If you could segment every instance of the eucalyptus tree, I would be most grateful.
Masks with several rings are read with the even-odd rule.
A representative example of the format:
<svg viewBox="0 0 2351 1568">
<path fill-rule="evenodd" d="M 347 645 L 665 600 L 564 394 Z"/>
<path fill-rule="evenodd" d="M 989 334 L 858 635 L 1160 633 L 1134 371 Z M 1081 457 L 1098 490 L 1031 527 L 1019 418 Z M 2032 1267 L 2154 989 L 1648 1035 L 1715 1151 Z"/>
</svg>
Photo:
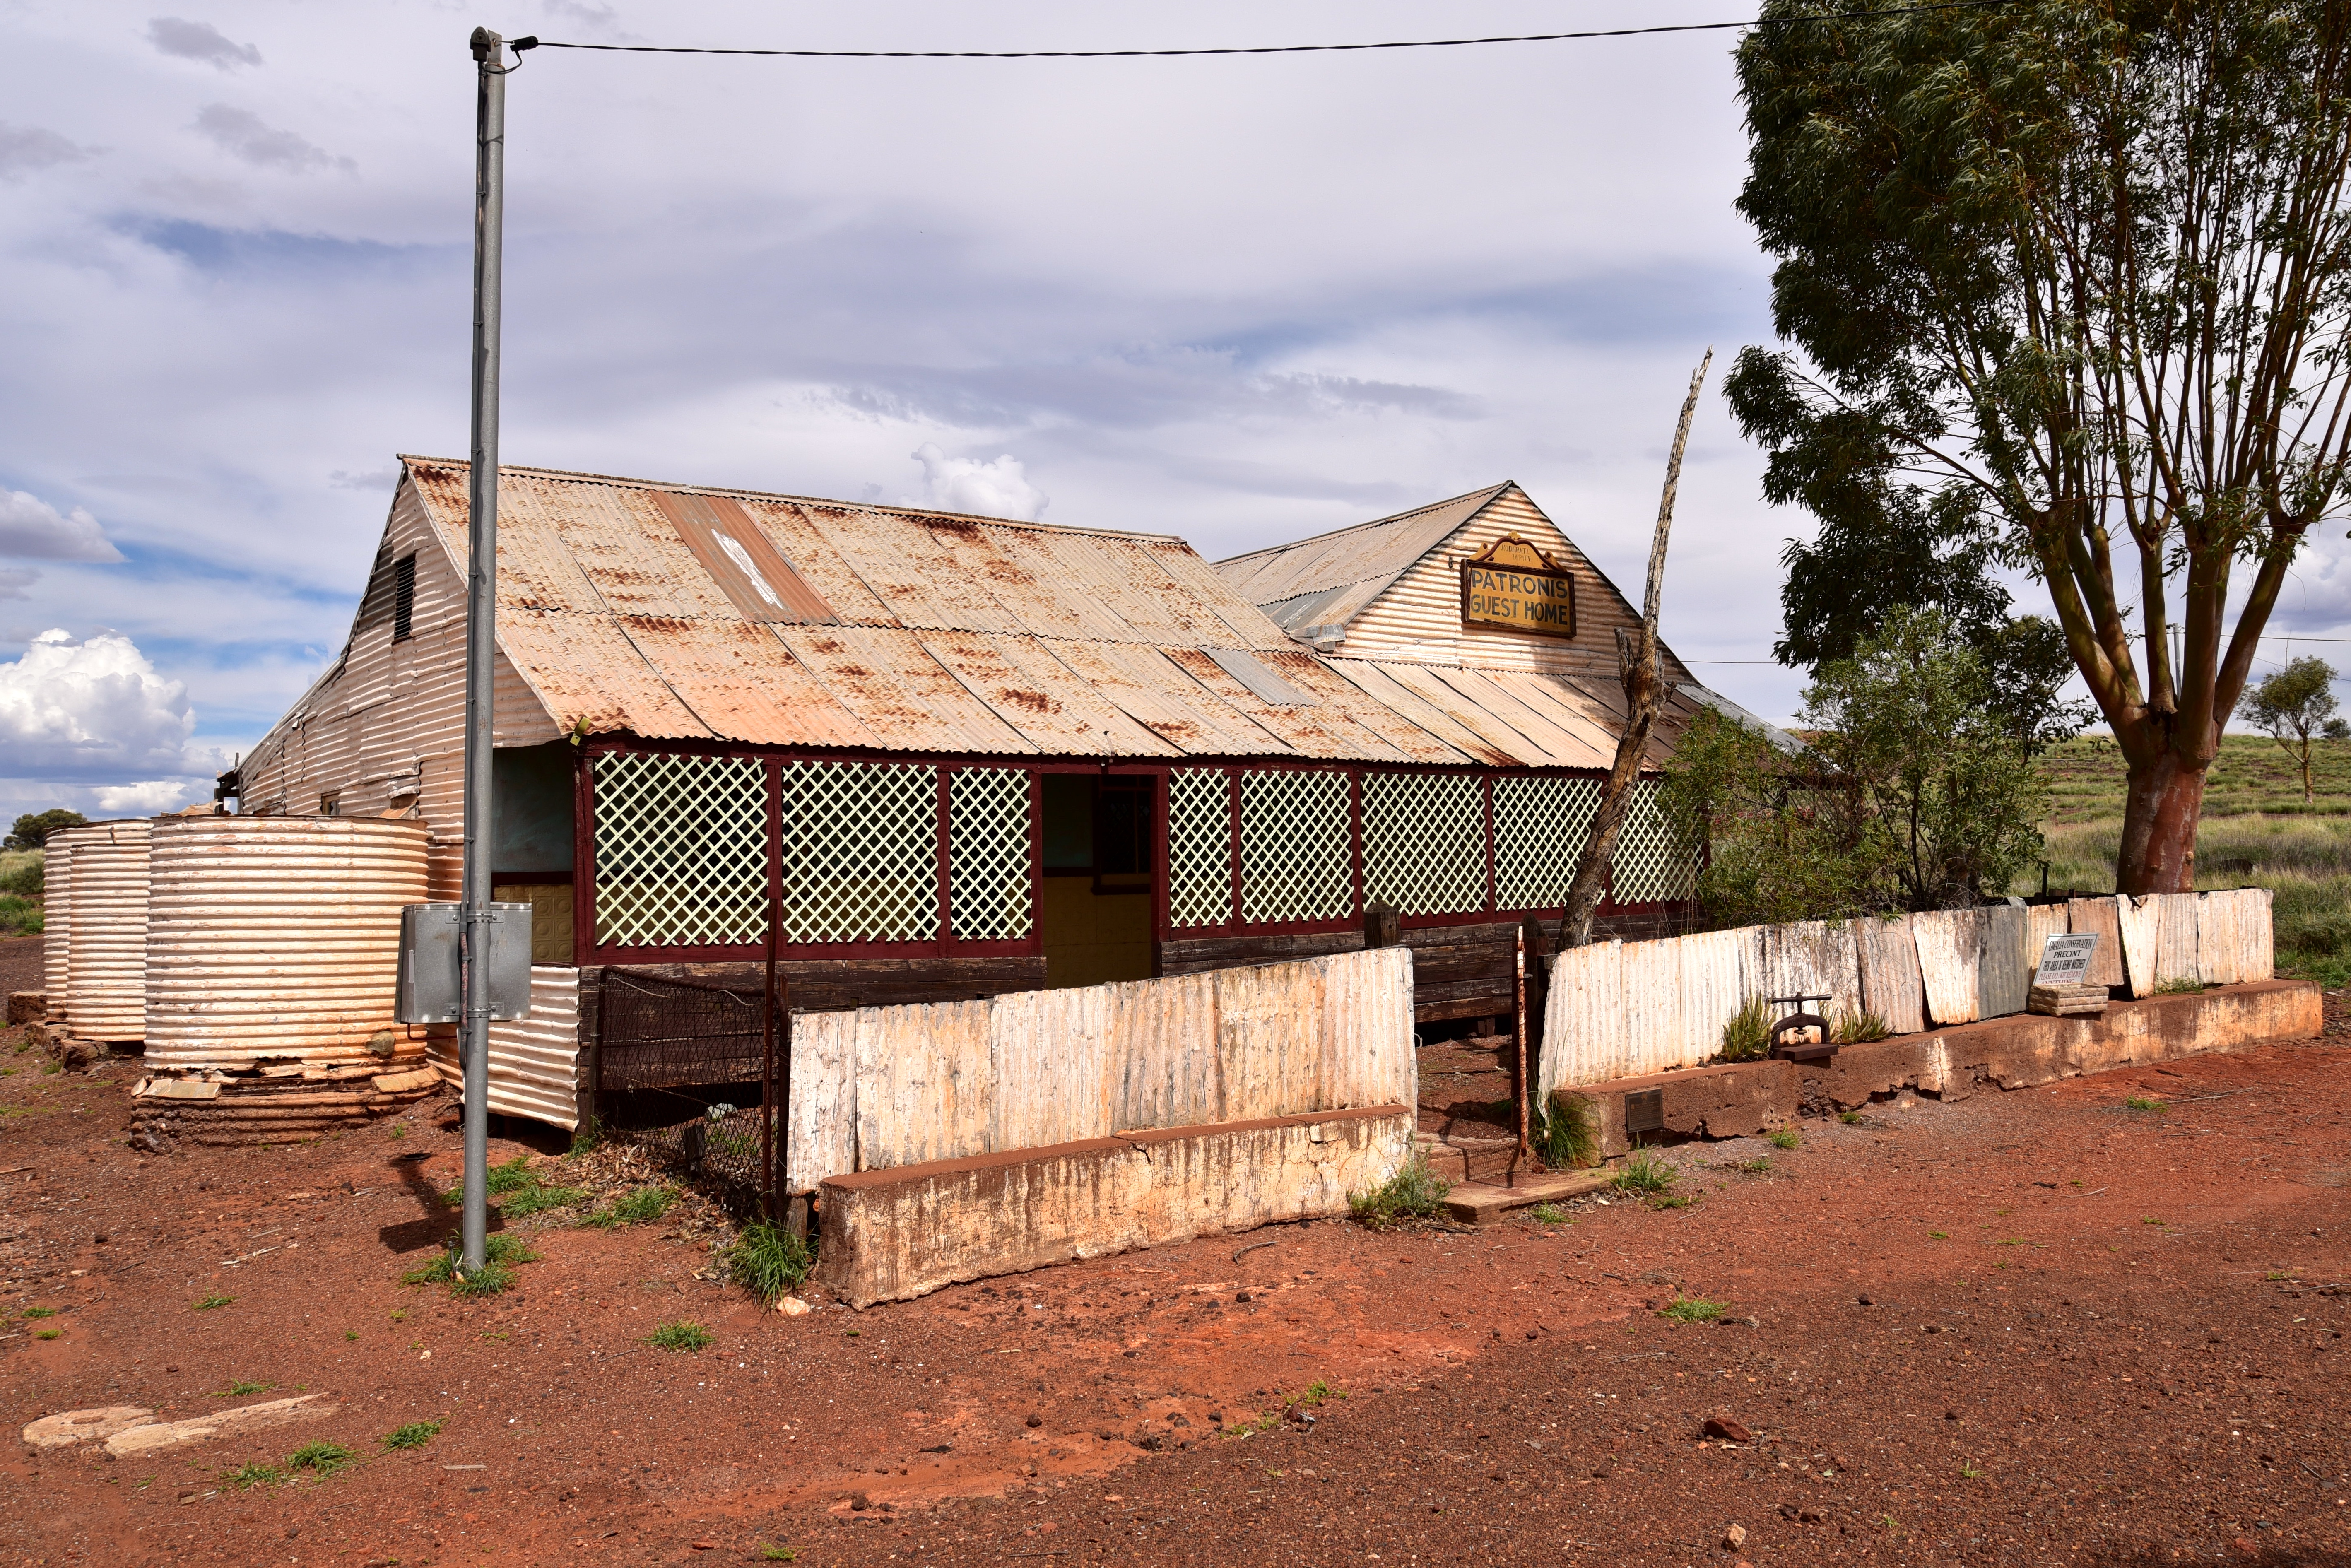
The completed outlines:
<svg viewBox="0 0 2351 1568">
<path fill-rule="evenodd" d="M 1740 207 L 1777 260 L 1771 304 L 1784 350 L 1745 350 L 1725 388 L 1742 426 L 1770 450 L 1766 495 L 1860 522 L 1931 513 L 1944 528 L 1976 534 L 2046 584 L 2065 645 L 2129 768 L 2118 885 L 2132 894 L 2189 888 L 2205 778 L 2292 560 L 2313 529 L 2341 516 L 2351 455 L 2351 0 L 2041 0 L 1782 25 L 1848 7 L 1824 0 L 1771 0 L 1736 57 L 1751 146 Z"/>
</svg>

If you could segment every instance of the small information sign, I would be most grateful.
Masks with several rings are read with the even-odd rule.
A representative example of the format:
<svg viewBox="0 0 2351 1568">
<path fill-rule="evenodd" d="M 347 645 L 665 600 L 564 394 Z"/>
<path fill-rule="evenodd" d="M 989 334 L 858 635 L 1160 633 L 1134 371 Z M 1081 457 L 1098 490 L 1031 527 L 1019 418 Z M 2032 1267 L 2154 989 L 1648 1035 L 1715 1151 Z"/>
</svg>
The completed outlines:
<svg viewBox="0 0 2351 1568">
<path fill-rule="evenodd" d="M 2032 984 L 2047 987 L 2085 984 L 2099 940 L 2097 933 L 2053 935 L 2047 938 Z"/>
</svg>

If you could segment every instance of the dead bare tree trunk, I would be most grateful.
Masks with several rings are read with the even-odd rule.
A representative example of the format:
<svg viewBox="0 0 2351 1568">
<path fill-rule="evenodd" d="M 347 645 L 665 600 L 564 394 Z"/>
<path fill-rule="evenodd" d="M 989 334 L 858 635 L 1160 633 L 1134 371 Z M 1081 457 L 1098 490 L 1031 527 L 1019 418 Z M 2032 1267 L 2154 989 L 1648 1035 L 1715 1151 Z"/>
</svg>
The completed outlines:
<svg viewBox="0 0 2351 1568">
<path fill-rule="evenodd" d="M 1616 634 L 1621 682 L 1627 702 L 1627 721 L 1567 896 L 1560 946 L 1563 949 L 1589 944 L 1594 911 L 1607 885 L 1632 792 L 1662 704 L 1662 684 L 1657 668 L 1658 626 L 1663 574 L 1680 468 L 1689 429 L 1712 356 L 1710 347 L 1692 377 L 1672 446 L 1650 553 L 1641 629 L 1636 641 L 1620 628 Z"/>
</svg>

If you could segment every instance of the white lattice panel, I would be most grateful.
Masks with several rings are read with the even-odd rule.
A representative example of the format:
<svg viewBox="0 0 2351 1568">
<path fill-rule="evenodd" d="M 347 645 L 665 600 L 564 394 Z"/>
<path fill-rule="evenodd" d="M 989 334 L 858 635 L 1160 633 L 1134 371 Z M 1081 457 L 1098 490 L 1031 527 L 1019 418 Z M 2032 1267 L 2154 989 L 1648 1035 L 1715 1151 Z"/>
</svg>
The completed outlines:
<svg viewBox="0 0 2351 1568">
<path fill-rule="evenodd" d="M 1223 925 L 1230 918 L 1230 802 L 1228 777 L 1219 769 L 1176 769 L 1169 775 L 1168 873 L 1171 924 L 1177 928 Z"/>
<path fill-rule="evenodd" d="M 1009 940 L 1027 936 L 1031 927 L 1029 773 L 1021 769 L 959 768 L 949 775 L 950 926 L 956 940 Z"/>
<path fill-rule="evenodd" d="M 624 946 L 713 946 L 763 941 L 766 929 L 766 789 L 763 765 L 750 758 L 617 752 L 597 756 L 593 765 L 596 925 L 599 944 Z"/>
<path fill-rule="evenodd" d="M 933 940 L 939 935 L 936 771 L 928 766 L 796 762 L 783 768 L 784 862 L 783 884 L 785 938 L 794 942 L 877 942 Z"/>
<path fill-rule="evenodd" d="M 1344 918 L 1353 913 L 1349 777 L 1335 770 L 1246 770 L 1240 775 L 1242 918 L 1249 923 L 1280 923 Z"/>
<path fill-rule="evenodd" d="M 1364 895 L 1367 902 L 1384 902 L 1407 915 L 1463 913 L 1483 909 L 1486 891 L 1484 809 L 1478 778 L 1463 775 L 1369 773 L 1364 779 Z"/>
<path fill-rule="evenodd" d="M 1614 859 L 1612 896 L 1617 904 L 1687 900 L 1695 895 L 1696 856 L 1695 849 L 1678 842 L 1662 809 L 1660 781 L 1645 779 L 1635 782 Z"/>
<path fill-rule="evenodd" d="M 1509 776 L 1494 781 L 1496 908 L 1508 911 L 1544 908 L 1563 904 L 1599 800 L 1601 785 L 1594 779 Z"/>
</svg>

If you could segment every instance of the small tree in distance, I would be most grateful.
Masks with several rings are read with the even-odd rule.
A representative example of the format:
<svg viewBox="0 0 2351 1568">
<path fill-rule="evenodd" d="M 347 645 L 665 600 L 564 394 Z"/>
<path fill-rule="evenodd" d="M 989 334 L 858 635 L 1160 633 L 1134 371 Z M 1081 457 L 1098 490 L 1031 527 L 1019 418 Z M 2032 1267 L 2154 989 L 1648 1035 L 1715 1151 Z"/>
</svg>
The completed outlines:
<svg viewBox="0 0 2351 1568">
<path fill-rule="evenodd" d="M 2267 731 L 2300 765 L 2306 805 L 2314 801 L 2312 762 L 2314 739 L 2321 736 L 2335 737 L 2343 722 L 2333 718 L 2337 704 L 2330 687 L 2337 674 L 2325 660 L 2307 656 L 2293 660 L 2283 669 L 2261 681 L 2241 702 L 2239 715 Z"/>
<path fill-rule="evenodd" d="M 42 849 L 49 833 L 85 824 L 86 820 L 81 813 L 63 809 L 54 809 L 44 812 L 24 814 L 16 819 L 12 831 L 0 844 L 0 848 L 15 852 Z"/>
</svg>

